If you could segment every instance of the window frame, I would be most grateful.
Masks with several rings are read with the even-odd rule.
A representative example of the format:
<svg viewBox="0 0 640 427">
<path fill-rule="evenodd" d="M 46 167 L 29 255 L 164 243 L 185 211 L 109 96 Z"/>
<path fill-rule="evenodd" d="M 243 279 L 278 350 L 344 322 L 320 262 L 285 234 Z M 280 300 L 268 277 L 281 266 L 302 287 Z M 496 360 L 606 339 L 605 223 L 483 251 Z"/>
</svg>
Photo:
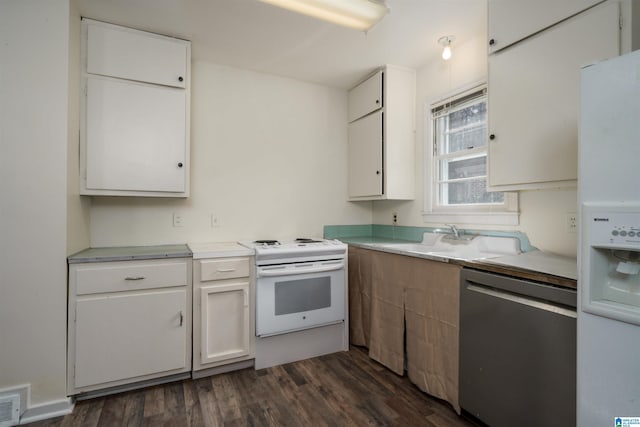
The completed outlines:
<svg viewBox="0 0 640 427">
<path fill-rule="evenodd" d="M 437 223 L 453 222 L 459 224 L 519 225 L 518 198 L 517 193 L 511 192 L 504 192 L 504 202 L 500 204 L 467 204 L 445 205 L 439 204 L 438 177 L 439 169 L 438 160 L 442 158 L 434 154 L 435 123 L 433 110 L 446 104 L 455 102 L 468 97 L 479 91 L 485 91 L 485 103 L 487 87 L 486 82 L 482 81 L 456 89 L 439 97 L 433 101 L 424 101 L 424 133 L 423 137 L 424 157 L 424 205 L 423 218 L 424 222 Z M 467 153 L 484 153 L 488 161 L 488 145 L 481 148 L 477 147 Z M 487 103 L 487 109 L 491 108 Z"/>
</svg>

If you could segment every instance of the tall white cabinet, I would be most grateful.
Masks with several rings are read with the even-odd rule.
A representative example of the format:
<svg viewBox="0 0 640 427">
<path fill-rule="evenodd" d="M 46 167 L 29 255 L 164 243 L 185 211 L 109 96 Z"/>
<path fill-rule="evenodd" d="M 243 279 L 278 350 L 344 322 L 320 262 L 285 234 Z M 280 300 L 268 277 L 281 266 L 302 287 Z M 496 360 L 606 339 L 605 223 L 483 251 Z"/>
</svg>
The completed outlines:
<svg viewBox="0 0 640 427">
<path fill-rule="evenodd" d="M 349 123 L 348 134 L 348 192 L 349 200 L 379 200 L 388 199 L 409 200 L 414 198 L 415 176 L 415 89 L 416 79 L 414 70 L 390 65 L 385 65 L 348 92 L 348 117 Z"/>
<path fill-rule="evenodd" d="M 82 74 L 81 125 L 81 195 L 96 195 L 184 197 L 189 196 L 189 164 L 190 42 L 91 20 L 82 19 Z"/>
<path fill-rule="evenodd" d="M 589 8 L 595 1 L 570 0 L 557 7 L 554 1 L 547 6 L 521 1 L 489 0 L 489 85 L 488 89 L 489 121 L 489 170 L 488 177 L 490 189 L 500 191 L 570 186 L 575 186 L 577 177 L 577 162 L 579 79 L 581 66 L 616 56 L 620 53 L 620 4 L 614 0 Z"/>
<path fill-rule="evenodd" d="M 69 261 L 68 349 L 68 377 L 67 390 L 70 395 L 93 392 L 168 377 L 188 377 L 191 369 L 191 261 L 186 246 L 152 248 L 141 254 L 132 252 L 132 248 L 115 248 L 89 249 L 71 257 Z"/>
</svg>

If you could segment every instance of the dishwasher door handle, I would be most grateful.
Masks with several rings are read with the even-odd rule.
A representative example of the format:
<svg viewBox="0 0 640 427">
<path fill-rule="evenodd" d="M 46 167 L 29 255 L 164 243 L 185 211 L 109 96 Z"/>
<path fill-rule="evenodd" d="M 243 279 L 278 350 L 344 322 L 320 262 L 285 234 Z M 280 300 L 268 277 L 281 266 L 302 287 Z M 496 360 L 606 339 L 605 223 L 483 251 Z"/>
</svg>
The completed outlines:
<svg viewBox="0 0 640 427">
<path fill-rule="evenodd" d="M 499 291 L 471 284 L 469 284 L 466 289 L 469 291 L 483 294 L 515 303 L 529 306 L 538 309 L 573 318 L 577 318 L 577 314 L 575 310 L 572 310 L 562 307 L 523 296 Z"/>
</svg>

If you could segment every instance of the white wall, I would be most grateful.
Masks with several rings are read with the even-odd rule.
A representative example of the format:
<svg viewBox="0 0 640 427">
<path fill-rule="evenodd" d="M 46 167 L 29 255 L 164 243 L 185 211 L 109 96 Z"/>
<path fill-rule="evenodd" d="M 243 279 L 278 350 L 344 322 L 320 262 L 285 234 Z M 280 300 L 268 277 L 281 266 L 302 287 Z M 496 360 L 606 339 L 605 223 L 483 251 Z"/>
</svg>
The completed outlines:
<svg viewBox="0 0 640 427">
<path fill-rule="evenodd" d="M 195 61 L 192 67 L 191 142 L 191 197 L 186 199 L 114 198 L 93 197 L 91 209 L 91 246 L 107 246 L 218 241 L 264 238 L 290 238 L 322 235 L 322 226 L 326 224 L 359 224 L 372 222 L 371 203 L 347 203 L 346 155 L 347 151 L 346 91 L 270 75 Z M 183 215 L 184 227 L 173 228 L 173 212 Z M 216 214 L 219 227 L 211 227 L 211 214 Z"/>
<path fill-rule="evenodd" d="M 0 191 L 2 198 L 0 209 L 0 241 L 2 245 L 0 266 L 0 389 L 26 383 L 32 386 L 31 403 L 35 405 L 65 399 L 66 345 L 66 232 L 67 150 L 69 12 L 68 0 L 1 0 L 0 5 Z"/>
<path fill-rule="evenodd" d="M 453 58 L 447 62 L 439 59 L 429 63 L 417 71 L 417 88 L 416 153 L 415 157 L 416 181 L 416 197 L 414 201 L 378 201 L 373 203 L 373 222 L 379 224 L 391 224 L 393 212 L 398 212 L 398 225 L 421 226 L 438 226 L 443 224 L 425 223 L 422 218 L 424 206 L 424 140 L 429 137 L 428 106 L 460 88 L 482 81 L 486 81 L 487 71 L 486 35 L 478 34 L 475 38 L 462 44 L 453 44 Z M 526 233 L 532 244 L 542 250 L 569 256 L 577 256 L 577 235 L 567 233 L 566 214 L 577 210 L 577 196 L 575 188 L 568 190 L 534 191 L 524 191 L 519 193 L 520 212 L 520 225 L 516 227 L 503 227 L 472 225 L 462 228 L 485 229 L 519 230 Z M 517 167 L 518 159 L 514 159 L 514 167 Z"/>
<path fill-rule="evenodd" d="M 69 82 L 68 113 L 67 180 L 67 254 L 75 253 L 90 246 L 89 236 L 90 208 L 90 199 L 79 196 L 80 181 L 79 168 L 79 141 L 80 103 L 80 16 L 77 6 L 77 0 L 70 0 L 69 42 Z"/>
</svg>

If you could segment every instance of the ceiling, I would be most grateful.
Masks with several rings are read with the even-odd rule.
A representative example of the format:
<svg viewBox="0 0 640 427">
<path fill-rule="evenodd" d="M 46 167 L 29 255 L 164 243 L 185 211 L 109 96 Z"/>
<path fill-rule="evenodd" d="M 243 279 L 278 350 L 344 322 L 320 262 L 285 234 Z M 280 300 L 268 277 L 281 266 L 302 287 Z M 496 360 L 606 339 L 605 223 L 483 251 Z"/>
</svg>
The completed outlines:
<svg viewBox="0 0 640 427">
<path fill-rule="evenodd" d="M 455 55 L 455 46 L 486 32 L 486 0 L 387 0 L 392 12 L 366 34 L 284 10 L 255 0 L 77 0 L 81 15 L 89 18 L 190 40 L 192 41 L 192 59 L 279 75 L 340 88 L 350 88 L 374 68 L 384 64 L 400 65 L 417 68 L 439 56 L 442 51 L 436 40 L 445 34 L 457 37 L 452 46 Z"/>
</svg>

